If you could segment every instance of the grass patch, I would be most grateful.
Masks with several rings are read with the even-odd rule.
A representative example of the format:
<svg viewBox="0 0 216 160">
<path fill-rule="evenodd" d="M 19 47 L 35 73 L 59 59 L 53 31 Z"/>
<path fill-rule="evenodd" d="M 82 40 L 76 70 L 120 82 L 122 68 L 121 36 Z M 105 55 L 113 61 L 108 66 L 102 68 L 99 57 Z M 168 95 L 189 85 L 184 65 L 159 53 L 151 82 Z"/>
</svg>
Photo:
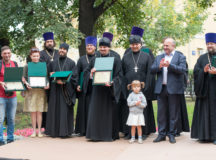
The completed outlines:
<svg viewBox="0 0 216 160">
<path fill-rule="evenodd" d="M 31 128 L 31 122 L 30 113 L 25 113 L 21 111 L 19 111 L 18 113 L 17 111 L 16 118 L 16 122 L 15 129 L 18 129 Z M 186 99 L 187 109 L 189 121 L 190 128 L 191 127 L 193 114 L 195 102 L 190 99 Z M 157 101 L 153 101 L 153 107 L 155 119 L 156 126 L 157 124 Z M 24 99 L 20 94 L 20 92 L 17 92 L 18 103 L 19 102 L 23 102 L 24 100 Z M 74 107 L 74 121 L 77 113 L 77 109 L 78 101 L 76 101 L 76 103 Z"/>
<path fill-rule="evenodd" d="M 188 117 L 190 128 L 192 124 L 193 113 L 194 111 L 195 102 L 190 99 L 186 99 L 187 110 L 188 114 Z M 157 124 L 157 101 L 156 100 L 151 103 L 153 103 L 153 107 L 155 119 L 156 126 Z"/>
</svg>

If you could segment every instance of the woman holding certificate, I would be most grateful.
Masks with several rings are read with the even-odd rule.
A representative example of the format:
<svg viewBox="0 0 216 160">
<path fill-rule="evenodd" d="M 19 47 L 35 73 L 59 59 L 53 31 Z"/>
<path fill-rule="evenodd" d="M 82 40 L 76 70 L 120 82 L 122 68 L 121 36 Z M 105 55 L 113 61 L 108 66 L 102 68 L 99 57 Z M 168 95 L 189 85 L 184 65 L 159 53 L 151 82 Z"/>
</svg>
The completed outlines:
<svg viewBox="0 0 216 160">
<path fill-rule="evenodd" d="M 24 65 L 23 74 L 23 82 L 26 86 L 27 89 L 25 93 L 24 109 L 24 112 L 31 112 L 31 118 L 33 130 L 33 135 L 32 133 L 31 137 L 36 137 L 36 124 L 38 127 L 38 137 L 44 137 L 41 133 L 42 116 L 42 112 L 47 112 L 48 105 L 47 103 L 47 99 L 46 95 L 45 90 L 49 88 L 49 83 L 47 86 L 47 72 L 46 63 L 42 62 L 39 62 L 40 56 L 39 49 L 35 47 L 32 47 L 30 51 L 30 57 L 32 62 L 29 62 L 25 67 Z"/>
</svg>

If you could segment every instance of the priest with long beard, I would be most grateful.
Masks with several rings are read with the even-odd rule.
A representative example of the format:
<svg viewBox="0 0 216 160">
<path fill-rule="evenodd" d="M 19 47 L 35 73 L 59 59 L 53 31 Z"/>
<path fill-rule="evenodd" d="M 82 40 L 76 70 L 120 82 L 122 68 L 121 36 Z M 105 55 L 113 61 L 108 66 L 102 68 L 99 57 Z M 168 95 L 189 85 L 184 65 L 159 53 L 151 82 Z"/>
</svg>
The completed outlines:
<svg viewBox="0 0 216 160">
<path fill-rule="evenodd" d="M 207 33 L 206 36 L 206 44 L 208 52 L 207 53 L 200 56 L 194 68 L 194 89 L 196 96 L 195 108 L 194 111 L 191 132 L 191 138 L 193 138 L 197 139 L 201 142 L 213 142 L 216 146 L 216 33 Z"/>
<path fill-rule="evenodd" d="M 150 133 L 154 133 L 156 131 L 155 126 L 154 115 L 152 103 L 152 99 L 154 99 L 154 91 L 155 79 L 154 75 L 150 74 L 150 69 L 153 62 L 152 63 L 152 58 L 147 54 L 146 53 L 141 51 L 142 43 L 141 38 L 143 35 L 144 30 L 140 28 L 136 27 L 132 27 L 132 34 L 129 39 L 130 45 L 131 50 L 126 54 L 124 56 L 122 60 L 123 80 L 122 89 L 124 97 L 124 98 L 121 102 L 121 112 L 122 118 L 123 132 L 125 135 L 125 139 L 129 139 L 130 137 L 130 127 L 126 125 L 126 121 L 129 113 L 129 109 L 126 102 L 126 98 L 127 98 L 130 92 L 130 91 L 127 90 L 127 85 L 131 83 L 134 80 L 138 80 L 145 83 L 146 84 L 144 89 L 142 89 L 143 94 L 146 96 L 147 100 L 147 106 L 144 111 L 145 119 L 146 125 L 142 127 L 143 139 L 145 139 Z"/>
<path fill-rule="evenodd" d="M 53 137 L 70 137 L 73 132 L 74 128 L 74 107 L 76 100 L 77 77 L 77 68 L 74 61 L 67 57 L 67 53 L 69 48 L 69 44 L 64 43 L 60 45 L 59 52 L 59 58 L 56 60 L 50 63 L 50 75 L 57 71 L 72 71 L 72 76 L 69 80 L 68 82 L 63 82 L 62 79 L 57 79 L 55 84 L 52 82 L 50 86 L 50 91 L 48 108 L 46 124 L 46 129 L 45 133 L 50 136 Z"/>
</svg>

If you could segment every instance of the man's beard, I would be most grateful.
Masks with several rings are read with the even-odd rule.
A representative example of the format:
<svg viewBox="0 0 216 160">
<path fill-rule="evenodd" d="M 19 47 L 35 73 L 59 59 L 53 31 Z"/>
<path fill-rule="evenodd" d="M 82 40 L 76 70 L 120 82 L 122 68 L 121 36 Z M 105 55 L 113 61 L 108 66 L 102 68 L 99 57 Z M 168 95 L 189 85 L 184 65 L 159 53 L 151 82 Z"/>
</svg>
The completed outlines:
<svg viewBox="0 0 216 160">
<path fill-rule="evenodd" d="M 208 49 L 208 53 L 211 54 L 215 54 L 216 52 L 216 50 L 212 48 L 213 49 Z"/>
<path fill-rule="evenodd" d="M 46 50 L 51 51 L 53 51 L 54 47 L 55 46 L 45 46 Z"/>
</svg>

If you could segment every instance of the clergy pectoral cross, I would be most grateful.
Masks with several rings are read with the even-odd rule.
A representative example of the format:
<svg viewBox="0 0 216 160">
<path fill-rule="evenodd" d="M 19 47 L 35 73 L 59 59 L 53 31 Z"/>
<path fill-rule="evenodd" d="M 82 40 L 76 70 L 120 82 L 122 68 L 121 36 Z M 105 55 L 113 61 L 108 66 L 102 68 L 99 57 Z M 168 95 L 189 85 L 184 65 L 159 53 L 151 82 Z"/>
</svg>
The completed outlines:
<svg viewBox="0 0 216 160">
<path fill-rule="evenodd" d="M 136 65 L 134 68 L 135 72 L 137 72 L 138 71 L 138 67 Z"/>
</svg>

